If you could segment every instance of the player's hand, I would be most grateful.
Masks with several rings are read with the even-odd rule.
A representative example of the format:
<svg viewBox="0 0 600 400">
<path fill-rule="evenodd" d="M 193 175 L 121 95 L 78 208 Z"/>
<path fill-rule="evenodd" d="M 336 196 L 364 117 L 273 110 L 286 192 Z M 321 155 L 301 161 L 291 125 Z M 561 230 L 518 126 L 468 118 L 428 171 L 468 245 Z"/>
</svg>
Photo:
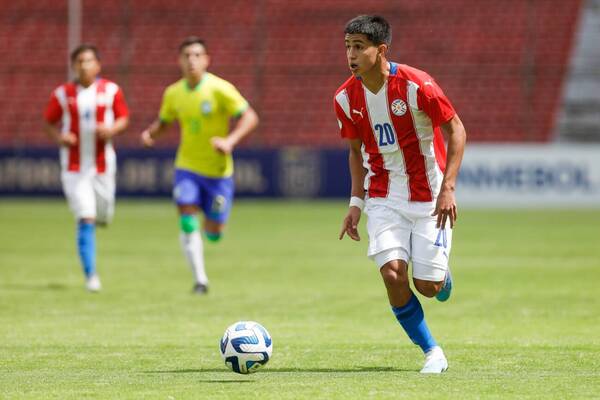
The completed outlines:
<svg viewBox="0 0 600 400">
<path fill-rule="evenodd" d="M 360 241 L 360 236 L 357 229 L 359 221 L 360 221 L 361 211 L 358 207 L 353 206 L 349 208 L 348 213 L 344 219 L 341 231 L 339 237 L 341 241 L 346 233 L 351 239 L 356 241 Z"/>
<path fill-rule="evenodd" d="M 444 189 L 442 188 L 436 202 L 436 208 L 432 216 L 437 216 L 437 220 L 436 227 L 439 229 L 444 229 L 447 221 L 449 221 L 451 229 L 453 228 L 457 219 L 457 209 L 455 197 L 454 192 L 450 189 Z"/>
<path fill-rule="evenodd" d="M 140 137 L 143 146 L 146 147 L 153 147 L 155 142 L 153 138 L 151 137 L 150 132 L 147 128 L 146 130 L 145 129 L 141 134 L 141 139 Z"/>
<path fill-rule="evenodd" d="M 70 132 L 69 133 L 63 134 L 60 135 L 57 140 L 59 146 L 69 147 L 72 146 L 76 145 L 78 140 L 76 135 L 74 133 Z"/>
<path fill-rule="evenodd" d="M 234 146 L 232 142 L 227 138 L 215 136 L 211 138 L 210 142 L 214 149 L 224 154 L 228 154 L 232 153 Z"/>
<path fill-rule="evenodd" d="M 104 124 L 98 124 L 96 130 L 96 136 L 100 139 L 106 141 L 112 138 L 115 134 L 115 133 L 112 128 Z"/>
</svg>

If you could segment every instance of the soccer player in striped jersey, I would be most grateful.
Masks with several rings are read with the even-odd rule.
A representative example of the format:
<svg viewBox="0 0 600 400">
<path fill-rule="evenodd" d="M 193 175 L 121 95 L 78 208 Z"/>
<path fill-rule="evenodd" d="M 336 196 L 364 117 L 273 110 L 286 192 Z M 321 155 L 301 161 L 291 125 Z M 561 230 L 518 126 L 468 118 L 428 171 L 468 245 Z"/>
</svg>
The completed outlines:
<svg viewBox="0 0 600 400">
<path fill-rule="evenodd" d="M 183 77 L 165 89 L 158 118 L 141 135 L 142 143 L 148 147 L 153 146 L 156 138 L 163 134 L 171 123 L 178 120 L 181 131 L 181 138 L 176 157 L 173 195 L 180 215 L 180 243 L 195 278 L 194 293 L 205 294 L 208 289 L 208 279 L 205 271 L 202 239 L 200 235 L 199 212 L 204 214 L 202 229 L 207 240 L 215 242 L 220 239 L 231 209 L 234 191 L 232 151 L 239 141 L 250 133 L 258 125 L 258 116 L 239 92 L 232 84 L 208 72 L 209 58 L 205 44 L 199 37 L 188 37 L 179 46 L 179 63 Z M 231 118 L 238 118 L 234 128 L 230 130 Z"/>
<path fill-rule="evenodd" d="M 462 123 L 450 102 L 433 78 L 423 71 L 387 60 L 387 54 L 391 41 L 391 28 L 386 20 L 379 16 L 361 15 L 349 21 L 344 29 L 347 60 L 352 75 L 335 93 L 334 106 L 342 137 L 350 141 L 349 164 L 352 181 L 350 205 L 343 223 L 340 239 L 346 234 L 354 240 L 361 240 L 357 228 L 363 207 L 368 217 L 367 227 L 369 238 L 368 255 L 378 266 L 385 285 L 393 312 L 410 339 L 425 352 L 425 362 L 421 373 L 441 373 L 448 368 L 447 358 L 429 331 L 420 302 L 409 286 L 408 263 L 412 262 L 412 278 L 415 289 L 426 297 L 437 297 L 441 302 L 448 299 L 452 285 L 448 262 L 457 210 L 454 192 L 456 180 L 466 141 L 466 134 Z M 448 135 L 448 148 L 447 155 L 442 130 Z"/>
<path fill-rule="evenodd" d="M 76 77 L 75 81 L 63 84 L 54 90 L 44 113 L 46 134 L 60 146 L 61 179 L 64 192 L 71 210 L 78 222 L 77 233 L 77 242 L 80 259 L 86 279 L 86 286 L 89 291 L 96 292 L 101 289 L 101 284 L 96 268 L 96 224 L 105 225 L 111 221 L 114 211 L 115 193 L 116 157 L 111 139 L 126 129 L 129 119 L 129 114 L 123 93 L 117 84 L 106 79 L 98 78 L 101 68 L 97 47 L 90 44 L 82 44 L 71 52 L 71 64 Z"/>
</svg>

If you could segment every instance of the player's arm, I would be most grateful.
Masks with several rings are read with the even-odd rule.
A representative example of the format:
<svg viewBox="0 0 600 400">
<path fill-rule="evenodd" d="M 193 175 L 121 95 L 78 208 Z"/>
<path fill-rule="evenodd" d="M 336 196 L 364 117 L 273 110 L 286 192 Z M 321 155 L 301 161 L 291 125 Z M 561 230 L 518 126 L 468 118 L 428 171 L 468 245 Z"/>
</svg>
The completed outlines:
<svg viewBox="0 0 600 400">
<path fill-rule="evenodd" d="M 44 130 L 48 137 L 53 141 L 60 146 L 71 146 L 77 144 L 77 139 L 76 135 L 70 132 L 64 134 L 60 132 L 56 125 L 49 122 L 45 120 L 44 126 Z"/>
<path fill-rule="evenodd" d="M 177 94 L 174 86 L 170 86 L 164 91 L 158 116 L 141 134 L 141 141 L 144 147 L 151 147 L 154 145 L 155 139 L 166 133 L 169 127 L 178 116 L 176 101 Z"/>
<path fill-rule="evenodd" d="M 349 166 L 351 177 L 351 197 L 349 209 L 343 223 L 339 238 L 341 240 L 346 233 L 352 240 L 360 241 L 360 236 L 357 228 L 360 220 L 361 213 L 364 206 L 364 182 L 366 171 L 363 166 L 362 154 L 361 151 L 362 143 L 360 139 L 349 139 Z"/>
<path fill-rule="evenodd" d="M 56 126 L 61 119 L 63 110 L 54 91 L 51 95 L 43 115 L 44 119 L 44 131 L 50 139 L 60 146 L 71 146 L 77 144 L 77 136 L 71 132 L 62 133 Z"/>
<path fill-rule="evenodd" d="M 171 123 L 163 120 L 158 118 L 150 124 L 147 129 L 144 130 L 141 134 L 141 138 L 142 144 L 146 147 L 151 147 L 155 144 L 155 139 L 164 134 L 168 129 Z"/>
<path fill-rule="evenodd" d="M 118 118 L 117 118 L 111 126 L 104 124 L 98 124 L 96 130 L 96 134 L 100 139 L 105 140 L 109 140 L 125 131 L 129 124 L 129 116 L 123 116 Z"/>
<path fill-rule="evenodd" d="M 351 176 L 351 197 L 357 197 L 364 201 L 365 192 L 364 189 L 364 180 L 367 172 L 363 166 L 362 151 L 361 153 L 362 141 L 359 139 L 349 139 L 350 150 L 349 151 L 349 165 Z"/>
<path fill-rule="evenodd" d="M 112 110 L 114 114 L 114 122 L 110 126 L 103 123 L 98 124 L 96 128 L 96 134 L 98 138 L 105 141 L 109 140 L 125 131 L 129 124 L 129 111 L 123 92 L 120 88 L 117 88 L 112 105 Z"/>
<path fill-rule="evenodd" d="M 443 180 L 436 204 L 436 208 L 433 215 L 437 215 L 437 228 L 444 228 L 447 221 L 449 220 L 450 226 L 453 227 L 457 218 L 457 208 L 455 196 L 455 189 L 456 181 L 463 156 L 466 139 L 466 131 L 459 117 L 456 113 L 452 118 L 441 126 L 448 139 L 447 162 Z"/>
<path fill-rule="evenodd" d="M 211 138 L 211 143 L 215 149 L 225 154 L 230 154 L 238 143 L 247 136 L 258 126 L 259 118 L 257 114 L 249 105 L 239 118 L 234 128 L 227 137 L 216 137 Z"/>
</svg>

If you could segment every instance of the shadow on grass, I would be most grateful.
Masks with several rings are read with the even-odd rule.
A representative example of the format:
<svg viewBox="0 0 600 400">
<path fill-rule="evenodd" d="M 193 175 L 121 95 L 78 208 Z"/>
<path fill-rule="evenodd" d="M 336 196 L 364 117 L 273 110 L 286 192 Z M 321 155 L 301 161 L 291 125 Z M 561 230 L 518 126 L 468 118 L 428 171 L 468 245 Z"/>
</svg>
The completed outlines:
<svg viewBox="0 0 600 400">
<path fill-rule="evenodd" d="M 343 368 L 271 368 L 267 367 L 259 372 L 259 374 L 268 373 L 288 373 L 292 372 L 299 373 L 352 373 L 375 372 L 416 372 L 412 369 L 391 367 L 365 367 Z M 144 371 L 144 373 L 151 374 L 170 374 L 193 373 L 202 373 L 225 372 L 229 371 L 225 368 L 201 368 L 197 369 L 162 370 L 150 371 Z M 224 380 L 224 382 L 234 382 L 231 380 Z M 212 382 L 219 380 L 210 380 Z"/>
<path fill-rule="evenodd" d="M 0 290 L 4 290 L 27 291 L 61 291 L 68 290 L 69 286 L 63 284 L 57 283 L 50 283 L 46 284 L 0 284 Z"/>
</svg>

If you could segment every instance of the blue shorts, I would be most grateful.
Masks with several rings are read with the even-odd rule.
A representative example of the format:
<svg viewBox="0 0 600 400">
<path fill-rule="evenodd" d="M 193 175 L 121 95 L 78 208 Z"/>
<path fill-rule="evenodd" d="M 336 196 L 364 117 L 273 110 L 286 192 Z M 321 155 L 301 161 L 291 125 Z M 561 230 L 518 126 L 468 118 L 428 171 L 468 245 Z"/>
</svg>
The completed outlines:
<svg viewBox="0 0 600 400">
<path fill-rule="evenodd" d="M 179 169 L 175 169 L 173 196 L 177 205 L 194 205 L 202 209 L 207 219 L 220 223 L 226 223 L 232 206 L 234 191 L 234 184 L 233 177 L 221 178 L 208 178 L 186 170 Z"/>
</svg>

